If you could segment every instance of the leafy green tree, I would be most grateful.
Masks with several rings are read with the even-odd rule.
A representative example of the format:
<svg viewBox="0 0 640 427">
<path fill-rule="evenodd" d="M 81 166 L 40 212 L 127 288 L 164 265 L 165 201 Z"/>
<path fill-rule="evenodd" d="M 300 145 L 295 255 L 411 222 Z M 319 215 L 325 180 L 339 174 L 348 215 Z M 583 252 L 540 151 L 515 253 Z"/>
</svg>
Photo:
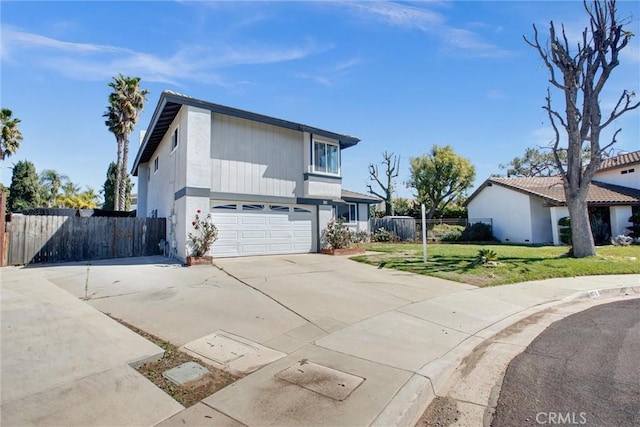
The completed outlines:
<svg viewBox="0 0 640 427">
<path fill-rule="evenodd" d="M 462 197 L 467 189 L 472 187 L 475 176 L 475 168 L 469 160 L 456 154 L 450 145 L 444 146 L 434 145 L 430 152 L 420 157 L 410 158 L 411 170 L 411 177 L 407 185 L 417 190 L 417 205 L 424 203 L 428 210 L 427 215 L 428 219 L 432 219 L 436 212 L 443 211 L 448 204 Z"/>
<path fill-rule="evenodd" d="M 109 210 L 114 210 L 115 202 L 116 175 L 117 169 L 117 163 L 111 162 L 108 167 L 105 183 L 103 185 L 101 192 L 104 198 L 102 209 Z M 124 211 L 131 211 L 131 194 L 133 186 L 130 178 L 127 178 L 127 184 L 125 194 L 125 202 Z"/>
<path fill-rule="evenodd" d="M 20 145 L 20 141 L 23 140 L 23 136 L 18 126 L 21 121 L 20 119 L 12 117 L 12 111 L 7 108 L 2 108 L 0 111 L 1 133 L 0 140 L 0 159 L 3 160 L 13 154 L 15 154 Z"/>
<path fill-rule="evenodd" d="M 499 164 L 500 169 L 507 169 L 507 176 L 518 177 L 545 177 L 556 176 L 560 174 L 553 151 L 550 150 L 545 152 L 535 148 L 527 148 L 522 157 L 516 157 L 507 164 Z M 559 151 L 557 154 L 558 158 L 563 165 L 567 165 L 567 155 L 566 151 Z M 585 163 L 589 163 L 590 155 L 588 147 L 582 150 L 582 158 Z"/>
<path fill-rule="evenodd" d="M 126 189 L 128 177 L 128 156 L 129 136 L 133 130 L 139 118 L 139 113 L 143 108 L 149 91 L 145 89 L 140 89 L 140 77 L 127 77 L 120 74 L 108 84 L 113 89 L 108 98 L 109 104 L 103 116 L 107 118 L 105 124 L 114 135 L 117 143 L 117 163 L 114 205 L 114 210 L 124 210 L 126 203 Z"/>
<path fill-rule="evenodd" d="M 47 169 L 40 172 L 41 201 L 49 207 L 53 207 L 61 189 L 64 181 L 69 179 L 68 176 L 61 174 L 55 170 L 51 169 Z"/>
<path fill-rule="evenodd" d="M 415 203 L 411 200 L 404 198 L 395 198 L 392 200 L 393 206 L 393 211 L 394 215 L 403 216 L 412 216 L 413 204 Z"/>
<path fill-rule="evenodd" d="M 587 204 L 587 197 L 590 184 L 600 165 L 602 154 L 615 144 L 619 129 L 613 133 L 610 141 L 601 146 L 600 141 L 601 132 L 625 113 L 639 107 L 640 102 L 634 102 L 635 91 L 624 90 L 608 114 L 602 113 L 600 96 L 612 72 L 620 63 L 620 52 L 626 47 L 633 36 L 618 19 L 615 1 L 595 1 L 590 5 L 584 2 L 584 8 L 589 18 L 589 24 L 584 30 L 576 48 L 570 47 L 563 25 L 558 34 L 552 21 L 549 27 L 549 42 L 540 44 L 537 27 L 533 24 L 534 36 L 532 40 L 524 37 L 526 42 L 537 51 L 549 72 L 551 86 L 558 90 L 564 102 L 562 113 L 552 107 L 551 88 L 547 89 L 546 103 L 544 107 L 555 135 L 552 144 L 556 165 L 562 178 L 567 206 L 571 218 L 572 242 L 572 255 L 577 258 L 597 255 L 590 225 Z M 587 146 L 591 157 L 587 165 L 583 164 L 582 153 Z M 567 161 L 564 165 L 560 157 L 561 151 L 566 151 Z M 561 141 L 566 141 L 566 147 L 561 146 Z M 561 131 L 567 137 L 560 137 Z"/>
<path fill-rule="evenodd" d="M 8 205 L 9 211 L 16 211 L 35 207 L 39 206 L 39 198 L 40 188 L 38 178 L 34 164 L 28 160 L 17 161 L 13 168 L 12 179 L 9 192 Z"/>
</svg>

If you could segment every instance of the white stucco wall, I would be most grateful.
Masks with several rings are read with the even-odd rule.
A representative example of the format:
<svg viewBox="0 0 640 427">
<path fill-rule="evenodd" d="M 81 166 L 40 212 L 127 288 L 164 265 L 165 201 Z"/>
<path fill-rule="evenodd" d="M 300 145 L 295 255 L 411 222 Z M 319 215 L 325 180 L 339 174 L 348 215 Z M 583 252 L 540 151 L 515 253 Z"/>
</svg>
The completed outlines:
<svg viewBox="0 0 640 427">
<path fill-rule="evenodd" d="M 184 171 L 186 166 L 186 150 L 187 120 L 186 107 L 183 107 L 177 115 L 148 163 L 140 165 L 138 175 L 140 188 L 146 187 L 146 198 L 143 199 L 139 191 L 139 216 L 151 216 L 153 211 L 157 211 L 157 216 L 167 218 L 166 229 L 167 240 L 170 250 L 168 255 L 173 256 L 179 255 L 180 246 L 184 240 L 181 234 L 177 233 L 177 225 L 171 220 L 172 216 L 178 212 L 178 207 L 174 198 L 175 193 L 185 185 Z M 178 145 L 177 149 L 172 149 L 172 134 L 178 127 Z M 156 157 L 158 161 L 158 170 L 154 172 L 154 164 Z M 146 183 L 140 182 L 147 179 Z"/>
<path fill-rule="evenodd" d="M 183 106 L 181 111 L 188 112 L 188 117 L 185 135 L 187 144 L 186 162 L 180 164 L 180 176 L 186 176 L 186 180 L 183 186 L 209 189 L 211 188 L 210 181 L 212 165 L 211 158 L 211 113 L 209 110 Z"/>
<path fill-rule="evenodd" d="M 369 232 L 369 216 L 370 218 L 369 209 L 369 205 L 364 203 L 358 203 L 358 231 L 365 231 Z"/>
<path fill-rule="evenodd" d="M 552 227 L 552 232 L 553 244 L 557 246 L 559 245 L 563 245 L 559 237 L 559 229 L 558 222 L 561 218 L 569 216 L 568 208 L 563 206 L 559 207 L 550 207 L 550 216 Z"/>
<path fill-rule="evenodd" d="M 532 234 L 531 242 L 526 243 L 539 244 L 549 244 L 553 242 L 552 226 L 551 219 L 550 208 L 544 205 L 542 201 L 534 198 L 530 198 L 530 211 Z"/>
<path fill-rule="evenodd" d="M 143 163 L 138 166 L 138 170 L 137 183 L 136 187 L 137 189 L 138 201 L 136 211 L 136 215 L 139 217 L 147 217 L 148 215 L 147 203 L 148 191 L 148 178 L 149 174 L 148 163 Z"/>
<path fill-rule="evenodd" d="M 630 166 L 626 166 L 596 173 L 593 180 L 607 183 L 617 185 L 640 189 L 640 165 L 634 165 Z M 632 168 L 634 172 L 629 172 Z M 626 173 L 621 173 L 626 170 Z"/>
<path fill-rule="evenodd" d="M 532 235 L 531 214 L 530 202 L 528 196 L 508 189 L 495 184 L 494 185 L 485 187 L 468 205 L 468 214 L 470 219 L 479 218 L 492 218 L 493 222 L 493 233 L 496 238 L 504 242 L 517 243 L 531 243 L 533 239 Z"/>
<path fill-rule="evenodd" d="M 369 231 L 369 214 L 368 205 L 363 203 L 354 203 L 356 206 L 356 212 L 357 216 L 356 220 L 351 223 L 345 225 L 352 231 Z"/>
<path fill-rule="evenodd" d="M 626 227 L 633 225 L 628 221 L 632 214 L 632 210 L 631 206 L 611 206 L 610 209 L 611 237 L 614 238 L 619 235 L 623 234 L 628 236 L 629 231 Z"/>
<path fill-rule="evenodd" d="M 326 181 L 319 177 L 309 176 L 307 180 L 304 181 L 304 197 L 314 197 L 334 199 L 339 199 L 341 196 L 342 184 L 338 181 Z"/>
<path fill-rule="evenodd" d="M 332 205 L 318 205 L 318 223 L 320 239 L 320 245 L 318 249 L 323 249 L 326 245 L 326 241 L 323 236 L 323 231 L 327 226 L 327 225 L 334 217 L 334 211 Z"/>
</svg>

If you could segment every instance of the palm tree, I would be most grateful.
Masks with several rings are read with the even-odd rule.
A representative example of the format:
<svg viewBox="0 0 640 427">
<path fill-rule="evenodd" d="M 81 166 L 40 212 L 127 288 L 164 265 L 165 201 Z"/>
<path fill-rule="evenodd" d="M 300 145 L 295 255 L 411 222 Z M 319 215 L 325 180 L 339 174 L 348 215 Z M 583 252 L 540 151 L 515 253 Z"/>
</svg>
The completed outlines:
<svg viewBox="0 0 640 427">
<path fill-rule="evenodd" d="M 59 192 L 62 187 L 64 180 L 69 180 L 68 176 L 60 174 L 56 170 L 49 169 L 43 170 L 40 174 L 40 184 L 43 188 L 43 198 L 47 203 L 48 207 L 52 207 L 55 202 Z"/>
<path fill-rule="evenodd" d="M 0 111 L 1 130 L 0 147 L 0 159 L 3 160 L 16 152 L 19 147 L 20 142 L 23 138 L 22 134 L 18 126 L 21 120 L 17 118 L 12 118 L 12 110 L 3 107 Z"/>
<path fill-rule="evenodd" d="M 124 132 L 122 124 L 122 120 L 115 107 L 111 105 L 107 107 L 107 112 L 102 116 L 107 117 L 105 123 L 109 129 L 109 131 L 113 133 L 116 139 L 117 145 L 117 150 L 116 173 L 114 189 L 114 199 L 113 210 L 119 210 L 119 206 L 120 183 L 122 179 L 122 160 L 123 138 Z M 114 94 L 111 94 L 109 98 L 111 102 L 111 99 Z M 111 86 L 114 83 L 110 83 Z"/>
<path fill-rule="evenodd" d="M 140 77 L 126 77 L 120 74 L 108 84 L 113 90 L 108 97 L 109 103 L 103 117 L 107 118 L 105 124 L 114 135 L 117 143 L 117 161 L 116 182 L 114 206 L 114 210 L 124 210 L 126 194 L 126 186 L 128 174 L 128 154 L 129 136 L 133 130 L 139 118 L 139 113 L 143 108 L 149 91 L 145 89 L 140 90 Z"/>
<path fill-rule="evenodd" d="M 68 179 L 61 187 L 63 193 L 57 197 L 55 201 L 56 206 L 60 207 L 77 208 L 77 204 L 76 200 L 78 199 L 80 191 L 80 187 Z"/>
</svg>

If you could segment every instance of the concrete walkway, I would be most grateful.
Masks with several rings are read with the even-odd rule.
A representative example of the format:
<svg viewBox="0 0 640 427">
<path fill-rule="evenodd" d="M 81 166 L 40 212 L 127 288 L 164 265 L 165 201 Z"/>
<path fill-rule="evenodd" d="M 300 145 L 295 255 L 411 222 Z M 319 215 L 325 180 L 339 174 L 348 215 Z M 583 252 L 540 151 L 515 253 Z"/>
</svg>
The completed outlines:
<svg viewBox="0 0 640 427">
<path fill-rule="evenodd" d="M 19 377 L 4 374 L 27 357 L 18 349 L 7 353 L 5 339 L 6 313 L 16 310 L 16 303 L 6 300 L 5 277 L 30 289 L 37 283 L 55 284 L 78 297 L 89 296 L 88 305 L 58 289 L 50 292 L 65 294 L 64 304 L 79 305 L 99 316 L 95 309 L 109 313 L 176 344 L 188 346 L 216 332 L 252 348 L 265 347 L 281 354 L 240 380 L 179 414 L 173 401 L 153 411 L 155 416 L 116 424 L 152 425 L 168 417 L 161 425 L 359 425 L 412 425 L 465 356 L 484 340 L 525 317 L 565 301 L 588 296 L 591 290 L 607 291 L 609 295 L 637 295 L 640 290 L 640 275 L 569 278 L 483 288 L 354 263 L 345 258 L 316 255 L 294 255 L 216 260 L 217 267 L 184 268 L 160 258 L 130 260 L 129 264 L 104 262 L 21 269 L 3 269 L 2 310 L 2 419 L 5 423 L 5 400 L 18 408 L 28 394 L 5 399 L 5 387 L 20 384 Z M 64 382 L 72 395 L 77 376 L 69 369 L 52 373 L 53 381 Z M 104 411 L 135 408 L 134 401 L 102 405 Z M 100 359 L 94 347 L 77 346 L 77 360 L 89 353 Z M 121 366 L 144 357 L 134 351 L 119 362 Z M 57 352 L 55 340 L 43 353 Z M 118 342 L 104 342 L 103 346 L 118 348 Z M 85 425 L 104 425 L 99 418 Z M 40 293 L 33 290 L 35 300 Z"/>
</svg>

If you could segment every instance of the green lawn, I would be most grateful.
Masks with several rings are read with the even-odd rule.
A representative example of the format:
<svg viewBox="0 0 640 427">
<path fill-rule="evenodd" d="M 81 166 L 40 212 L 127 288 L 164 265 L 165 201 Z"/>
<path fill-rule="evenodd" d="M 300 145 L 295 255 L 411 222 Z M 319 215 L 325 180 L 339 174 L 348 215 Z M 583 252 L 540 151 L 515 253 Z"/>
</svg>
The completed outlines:
<svg viewBox="0 0 640 427">
<path fill-rule="evenodd" d="M 423 261 L 421 244 L 399 244 L 374 243 L 366 245 L 366 250 L 380 252 L 376 254 L 355 256 L 350 259 L 373 265 L 437 277 L 480 286 L 488 286 L 542 279 L 588 275 L 640 273 L 640 245 L 622 247 L 606 246 L 596 248 L 599 256 L 580 259 L 575 259 L 565 256 L 569 248 L 549 246 L 538 247 L 494 244 L 490 245 L 452 244 L 433 244 L 428 246 L 428 259 L 425 265 Z M 480 249 L 491 249 L 497 253 L 500 266 L 491 268 L 478 265 L 473 262 Z"/>
</svg>

